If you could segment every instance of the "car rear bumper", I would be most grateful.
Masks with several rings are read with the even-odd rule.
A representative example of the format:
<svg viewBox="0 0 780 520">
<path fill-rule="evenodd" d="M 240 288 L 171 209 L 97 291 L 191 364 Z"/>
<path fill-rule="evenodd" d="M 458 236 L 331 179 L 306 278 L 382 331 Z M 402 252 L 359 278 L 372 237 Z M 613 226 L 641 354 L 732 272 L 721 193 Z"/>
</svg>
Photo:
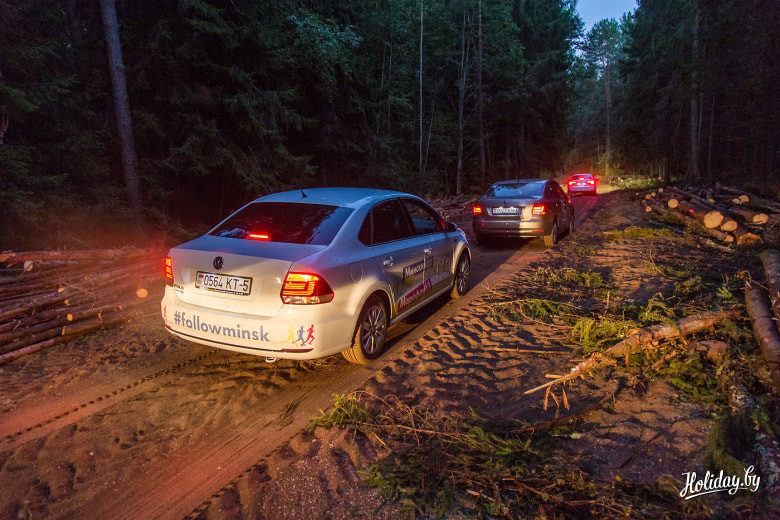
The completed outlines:
<svg viewBox="0 0 780 520">
<path fill-rule="evenodd" d="M 597 191 L 596 186 L 570 186 L 566 189 L 568 194 L 583 193 L 590 193 L 595 195 Z"/>
<path fill-rule="evenodd" d="M 276 317 L 261 317 L 221 311 L 182 302 L 171 287 L 167 287 L 161 303 L 161 312 L 166 329 L 173 334 L 190 341 L 218 348 L 247 354 L 286 359 L 313 359 L 335 354 L 349 347 L 357 320 L 355 316 L 338 313 L 338 308 L 327 303 L 319 305 L 284 305 Z M 323 312 L 322 306 L 327 306 L 335 312 Z"/>
<path fill-rule="evenodd" d="M 536 218 L 529 220 L 522 221 L 514 220 L 488 220 L 481 218 L 474 218 L 472 226 L 473 231 L 476 235 L 500 237 L 515 237 L 530 238 L 543 236 L 551 232 L 554 218 L 552 217 L 548 219 L 540 219 Z"/>
</svg>

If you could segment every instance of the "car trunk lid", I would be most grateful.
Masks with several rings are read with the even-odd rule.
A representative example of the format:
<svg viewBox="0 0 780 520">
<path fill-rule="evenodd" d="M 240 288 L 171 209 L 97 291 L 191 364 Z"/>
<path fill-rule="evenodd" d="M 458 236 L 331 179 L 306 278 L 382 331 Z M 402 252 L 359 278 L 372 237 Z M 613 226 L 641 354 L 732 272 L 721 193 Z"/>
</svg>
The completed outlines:
<svg viewBox="0 0 780 520">
<path fill-rule="evenodd" d="M 274 316 L 283 304 L 280 295 L 282 284 L 292 264 L 301 261 L 325 248 L 317 245 L 278 243 L 219 237 L 207 235 L 172 249 L 170 253 L 173 265 L 175 290 L 179 299 L 189 304 L 229 312 L 260 316 Z"/>
</svg>

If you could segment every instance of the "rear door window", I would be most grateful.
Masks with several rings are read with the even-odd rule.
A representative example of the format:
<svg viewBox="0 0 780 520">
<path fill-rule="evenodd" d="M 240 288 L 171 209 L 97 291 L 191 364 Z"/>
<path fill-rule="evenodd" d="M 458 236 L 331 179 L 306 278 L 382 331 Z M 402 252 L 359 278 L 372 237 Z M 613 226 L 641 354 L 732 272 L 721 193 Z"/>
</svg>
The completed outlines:
<svg viewBox="0 0 780 520">
<path fill-rule="evenodd" d="M 408 199 L 404 198 L 402 203 L 408 214 L 411 220 L 413 228 L 414 235 L 423 235 L 444 231 L 444 221 L 434 210 L 425 204 L 415 199 Z"/>
<path fill-rule="evenodd" d="M 223 237 L 300 244 L 325 245 L 329 244 L 341 228 L 353 209 L 339 206 L 285 202 L 255 202 L 241 209 L 211 231 L 210 235 Z"/>
<path fill-rule="evenodd" d="M 406 217 L 397 199 L 393 199 L 378 204 L 371 210 L 364 221 L 358 236 L 359 240 L 367 245 L 374 245 L 404 239 L 410 237 L 410 231 L 408 226 Z"/>
</svg>

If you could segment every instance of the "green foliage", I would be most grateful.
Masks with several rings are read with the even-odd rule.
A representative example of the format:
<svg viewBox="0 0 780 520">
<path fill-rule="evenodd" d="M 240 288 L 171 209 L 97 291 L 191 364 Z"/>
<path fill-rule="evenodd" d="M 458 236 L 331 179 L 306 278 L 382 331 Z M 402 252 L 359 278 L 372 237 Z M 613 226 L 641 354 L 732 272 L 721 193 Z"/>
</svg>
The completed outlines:
<svg viewBox="0 0 780 520">
<path fill-rule="evenodd" d="M 369 421 L 370 415 L 368 411 L 360 405 L 359 401 L 355 395 L 349 395 L 340 394 L 334 395 L 333 402 L 333 408 L 331 412 L 327 414 L 320 409 L 320 417 L 316 418 L 307 428 L 310 433 L 318 427 L 322 427 L 328 429 L 341 426 L 350 426 L 358 430 Z"/>
<path fill-rule="evenodd" d="M 583 355 L 588 355 L 597 351 L 602 351 L 624 338 L 627 331 L 635 325 L 632 322 L 615 318 L 609 317 L 601 319 L 595 319 L 591 317 L 583 317 L 576 322 L 572 329 L 572 334 L 579 343 Z"/>
<path fill-rule="evenodd" d="M 671 230 L 664 228 L 647 228 L 632 226 L 624 230 L 619 230 L 607 232 L 605 235 L 606 240 L 631 240 L 652 239 L 658 237 L 665 237 L 674 236 L 674 234 Z"/>
<path fill-rule="evenodd" d="M 359 473 L 365 484 L 378 488 L 382 494 L 396 502 L 405 518 L 440 518 L 457 517 L 480 518 L 530 518 L 542 511 L 551 517 L 572 518 L 595 516 L 602 518 L 625 518 L 641 510 L 643 517 L 656 518 L 683 516 L 690 518 L 704 517 L 701 509 L 692 508 L 679 498 L 679 489 L 673 484 L 663 482 L 650 486 L 623 483 L 620 478 L 616 483 L 594 481 L 560 443 L 561 438 L 577 438 L 568 426 L 538 430 L 533 436 L 516 432 L 521 425 L 501 424 L 482 419 L 473 409 L 467 417 L 435 416 L 424 409 L 407 406 L 394 400 L 373 400 L 363 414 L 370 418 L 367 424 L 360 421 L 359 432 L 370 432 L 390 448 L 386 456 Z M 337 396 L 335 407 L 344 407 L 344 400 Z"/>
</svg>

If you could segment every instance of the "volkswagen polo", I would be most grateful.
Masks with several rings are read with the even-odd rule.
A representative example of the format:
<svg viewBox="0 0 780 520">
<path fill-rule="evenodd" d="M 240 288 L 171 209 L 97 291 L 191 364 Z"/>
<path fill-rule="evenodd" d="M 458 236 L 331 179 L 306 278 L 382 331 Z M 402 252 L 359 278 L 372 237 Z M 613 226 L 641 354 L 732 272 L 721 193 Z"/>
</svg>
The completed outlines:
<svg viewBox="0 0 780 520">
<path fill-rule="evenodd" d="M 341 352 L 353 363 L 366 363 L 382 354 L 388 327 L 444 294 L 459 298 L 469 287 L 471 253 L 463 230 L 445 220 L 422 199 L 402 192 L 357 188 L 321 188 L 284 192 L 262 197 L 239 209 L 205 235 L 171 249 L 165 260 L 166 289 L 160 305 L 165 328 L 181 338 L 213 347 L 275 359 L 312 359 Z"/>
</svg>

